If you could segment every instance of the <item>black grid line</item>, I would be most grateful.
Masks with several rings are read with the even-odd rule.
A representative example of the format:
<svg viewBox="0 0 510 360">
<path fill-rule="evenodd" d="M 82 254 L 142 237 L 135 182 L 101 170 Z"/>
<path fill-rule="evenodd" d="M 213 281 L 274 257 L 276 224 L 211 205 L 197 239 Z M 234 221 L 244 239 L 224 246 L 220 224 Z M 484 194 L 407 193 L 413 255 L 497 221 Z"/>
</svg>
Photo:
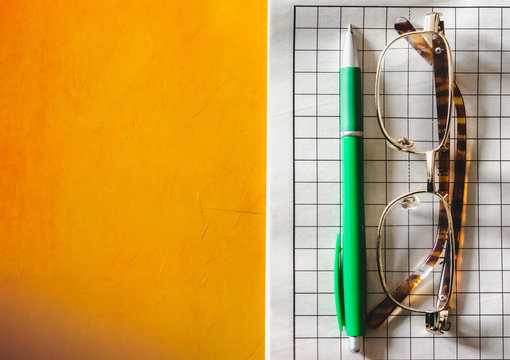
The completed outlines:
<svg viewBox="0 0 510 360">
<path fill-rule="evenodd" d="M 317 73 L 315 77 L 315 88 L 316 92 L 315 99 L 315 127 L 316 125 L 315 131 L 316 137 L 319 132 L 318 119 L 317 117 L 318 113 L 318 101 L 319 97 L 318 90 L 318 78 L 319 74 Z M 316 10 L 316 19 L 317 23 L 316 30 L 316 65 L 315 63 L 316 70 L 318 70 L 319 56 L 318 57 L 319 35 L 318 29 L 319 19 L 319 7 Z M 319 298 L 318 289 L 319 277 L 319 273 L 317 273 L 316 278 L 317 285 L 316 306 L 316 315 L 320 314 L 319 313 Z M 317 315 L 316 322 L 316 331 L 317 337 L 319 334 L 319 318 Z M 319 359 L 319 342 L 317 339 L 316 348 L 316 355 Z M 320 185 L 316 184 L 316 199 L 320 198 L 319 197 L 319 186 Z M 316 231 L 316 235 L 315 242 L 317 249 L 319 242 L 318 236 L 318 231 Z M 318 163 L 316 163 L 316 179 L 320 178 L 319 177 Z M 316 141 L 316 154 L 320 153 L 319 152 L 319 143 L 320 142 Z M 319 206 L 316 206 L 316 218 L 319 219 Z M 316 251 L 316 265 L 319 261 L 319 253 L 320 252 Z"/>
<path fill-rule="evenodd" d="M 388 149 L 389 148 L 385 147 L 385 154 L 384 158 L 386 164 L 384 168 L 385 174 L 385 202 L 388 203 L 390 199 L 388 197 L 388 168 L 387 164 L 388 154 Z M 386 348 L 386 358 L 389 358 L 389 323 L 387 319 L 385 322 Z M 386 7 L 385 12 L 385 24 L 389 23 L 388 22 L 388 10 Z M 388 43 L 388 31 L 385 31 L 385 43 Z M 386 111 L 385 113 L 386 107 L 383 107 L 383 116 L 387 119 Z M 384 260 L 386 264 L 387 259 L 386 256 L 386 252 L 385 252 Z M 383 85 L 383 91 L 385 91 L 385 82 Z M 386 237 L 386 229 L 384 234 Z M 368 293 L 368 288 L 367 291 Z"/>
<path fill-rule="evenodd" d="M 410 103 L 409 98 L 410 66 L 409 62 L 410 60 L 410 47 L 407 48 L 407 53 L 406 84 L 406 114 L 409 114 Z M 410 229 L 411 228 L 407 227 L 407 272 L 410 276 L 410 264 L 411 260 L 410 243 Z M 406 154 L 407 160 L 407 175 L 408 181 L 407 192 L 410 192 L 410 187 L 411 173 L 410 162 L 409 162 L 411 158 L 410 154 Z M 406 137 L 410 140 L 410 130 L 409 119 L 406 119 Z M 414 20 L 411 15 L 411 11 L 409 10 L 408 18 L 411 22 Z M 410 214 L 408 211 L 407 216 L 407 222 L 410 223 Z M 405 305 L 410 305 L 410 297 L 407 297 L 408 303 Z M 386 91 L 384 91 L 384 96 L 389 96 Z M 387 268 L 385 273 L 391 273 Z M 409 332 L 410 337 L 412 336 L 410 327 Z M 411 358 L 412 354 L 410 349 L 409 357 Z M 434 345 L 433 347 L 433 355 L 434 353 Z M 385 73 L 387 73 L 386 70 L 385 68 Z M 387 250 L 385 250 L 386 255 Z M 433 107 L 433 101 L 432 104 Z M 385 236 L 386 239 L 386 233 Z"/>
<path fill-rule="evenodd" d="M 480 32 L 479 28 L 480 24 L 480 9 L 477 9 L 478 13 L 477 48 L 476 54 L 477 58 L 477 71 L 481 70 L 480 69 Z M 479 349 L 479 356 L 481 359 L 482 352 L 481 329 L 482 328 L 481 317 L 478 317 L 479 323 Z M 477 126 L 476 133 L 478 137 L 480 123 L 479 120 L 479 97 L 477 97 Z M 477 202 L 479 202 L 479 186 L 478 182 L 479 178 L 479 167 L 477 161 Z M 480 87 L 480 76 L 481 75 L 477 74 L 476 79 L 476 85 L 477 93 L 479 93 Z M 479 273 L 478 278 L 478 289 L 481 290 L 481 277 Z M 480 268 L 480 251 L 478 248 L 478 268 Z M 480 215 L 477 211 L 477 224 L 481 223 L 480 222 Z M 477 233 L 478 241 L 480 241 L 480 235 L 479 228 L 477 228 Z M 481 303 L 481 294 L 479 291 L 478 295 L 479 303 Z M 479 153 L 478 141 L 476 144 L 477 154 Z"/>
<path fill-rule="evenodd" d="M 501 251 L 500 259 L 501 263 L 501 287 L 502 291 L 501 298 L 501 312 L 503 316 L 502 326 L 501 330 L 501 334 L 504 335 L 505 334 L 504 315 L 505 317 L 504 304 L 504 262 L 503 251 Z M 499 84 L 500 92 L 503 92 L 503 34 L 503 27 L 504 13 L 502 8 L 500 14 L 501 27 L 500 34 L 501 35 L 500 48 L 501 53 L 500 56 L 500 82 Z M 503 219 L 503 197 L 502 166 L 500 161 L 499 168 L 500 190 L 501 201 L 500 212 L 500 218 Z M 499 103 L 500 110 L 499 133 L 500 141 L 499 158 L 502 159 L 502 122 L 501 118 L 502 112 L 502 98 L 500 95 L 500 105 Z M 500 230 L 500 235 L 501 239 L 500 244 L 501 249 L 503 249 L 503 226 Z M 505 358 L 505 341 L 502 341 L 502 357 Z"/>
<path fill-rule="evenodd" d="M 342 8 L 340 8 L 339 17 L 340 15 L 340 23 L 339 21 L 340 30 L 342 27 Z M 339 353 L 342 354 L 343 347 L 342 345 L 342 341 L 340 338 L 339 345 Z M 342 214 L 342 209 L 340 206 L 339 217 L 339 224 L 341 224 Z M 339 64 L 341 67 L 342 57 L 342 51 L 339 51 Z M 339 140 L 339 154 L 341 154 L 341 143 Z M 340 46 L 342 43 L 341 30 L 340 31 Z M 340 198 L 341 200 L 343 195 L 341 192 L 341 186 L 340 188 Z M 339 92 L 338 103 L 340 103 L 340 91 Z M 339 171 L 341 174 L 341 170 L 339 167 Z M 317 178 L 317 183 L 319 180 L 319 178 Z M 340 85 L 339 84 L 339 88 L 340 90 Z M 315 135 L 318 136 L 318 134 Z M 318 117 L 317 120 L 318 122 Z"/>
<path fill-rule="evenodd" d="M 295 254 L 296 244 L 296 224 L 295 207 L 296 189 L 295 191 L 295 185 L 292 188 L 293 210 L 292 215 L 293 248 L 292 250 L 293 254 L 292 258 L 293 268 L 293 285 L 292 289 L 294 295 L 296 291 L 296 279 L 295 275 L 296 267 L 296 258 Z M 295 311 L 296 307 L 295 294 L 292 298 L 292 314 L 293 312 L 292 327 L 293 343 L 292 356 L 294 360 L 296 359 L 296 346 L 295 342 L 296 336 L 296 315 Z M 296 134 L 295 119 L 295 97 L 293 94 L 292 99 L 292 111 L 294 116 L 292 129 L 293 135 L 292 147 L 293 157 L 295 160 L 296 147 L 295 138 Z M 296 33 L 297 7 L 294 7 L 293 12 L 293 49 L 296 47 Z M 295 87 L 295 77 L 296 51 L 293 50 L 293 58 L 292 64 L 293 68 L 292 85 L 294 94 L 296 90 Z M 292 166 L 294 185 L 295 183 L 296 175 L 296 161 L 294 160 Z"/>
</svg>

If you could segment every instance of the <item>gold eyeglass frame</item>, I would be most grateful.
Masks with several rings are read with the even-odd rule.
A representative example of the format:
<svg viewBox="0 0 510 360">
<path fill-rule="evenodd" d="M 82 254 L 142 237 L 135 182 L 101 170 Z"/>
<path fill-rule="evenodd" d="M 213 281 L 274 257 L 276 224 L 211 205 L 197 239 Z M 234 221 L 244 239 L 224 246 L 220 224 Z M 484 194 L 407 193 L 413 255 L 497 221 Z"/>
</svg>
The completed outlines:
<svg viewBox="0 0 510 360">
<path fill-rule="evenodd" d="M 426 157 L 427 171 L 427 190 L 419 190 L 406 193 L 392 200 L 385 208 L 379 221 L 377 235 L 377 262 L 379 278 L 386 295 L 399 307 L 412 312 L 425 313 L 426 317 L 427 330 L 437 334 L 442 333 L 441 328 L 445 330 L 446 319 L 453 289 L 455 274 L 455 239 L 453 231 L 453 223 L 451 210 L 447 199 L 436 190 L 435 179 L 435 159 L 437 151 L 445 151 L 445 143 L 449 136 L 453 110 L 454 86 L 454 72 L 451 48 L 446 38 L 440 31 L 440 13 L 430 13 L 425 16 L 424 29 L 405 33 L 398 36 L 386 45 L 379 58 L 375 80 L 375 102 L 377 119 L 382 132 L 387 141 L 398 151 L 404 152 Z M 447 52 L 448 66 L 448 107 L 445 131 L 444 135 L 437 147 L 428 151 L 416 151 L 413 146 L 413 142 L 403 138 L 396 140 L 391 137 L 385 127 L 381 109 L 380 90 L 380 84 L 381 70 L 385 54 L 392 45 L 399 40 L 416 35 L 426 35 L 431 34 L 432 39 L 440 38 L 444 44 Z M 433 310 L 425 310 L 406 305 L 394 298 L 385 280 L 382 250 L 383 234 L 387 213 L 394 204 L 407 198 L 426 193 L 434 194 L 440 199 L 446 212 L 448 224 L 448 242 L 444 249 L 449 249 L 448 253 L 450 264 L 449 290 L 447 299 L 440 299 L 442 305 Z M 417 286 L 428 274 L 427 272 L 415 285 Z M 416 273 L 425 263 L 412 271 Z M 437 297 L 441 296 L 438 290 Z"/>
</svg>

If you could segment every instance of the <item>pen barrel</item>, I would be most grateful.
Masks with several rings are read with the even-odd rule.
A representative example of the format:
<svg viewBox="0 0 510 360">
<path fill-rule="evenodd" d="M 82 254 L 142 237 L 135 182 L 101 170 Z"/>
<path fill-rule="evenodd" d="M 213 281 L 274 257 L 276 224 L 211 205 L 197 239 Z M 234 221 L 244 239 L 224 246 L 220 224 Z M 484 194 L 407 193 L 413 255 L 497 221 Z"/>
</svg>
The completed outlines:
<svg viewBox="0 0 510 360">
<path fill-rule="evenodd" d="M 341 68 L 340 75 L 341 103 L 341 122 L 340 129 L 342 132 L 347 131 L 363 131 L 362 97 L 361 88 L 361 72 L 359 67 L 347 67 Z"/>
<path fill-rule="evenodd" d="M 364 336 L 366 327 L 366 251 L 365 234 L 363 154 L 363 140 L 362 136 L 363 126 L 362 118 L 361 79 L 360 69 L 356 67 L 341 68 L 341 125 L 342 137 L 341 142 L 342 164 L 342 253 L 343 287 L 346 332 L 348 336 Z M 357 133 L 349 135 L 353 131 Z"/>
</svg>

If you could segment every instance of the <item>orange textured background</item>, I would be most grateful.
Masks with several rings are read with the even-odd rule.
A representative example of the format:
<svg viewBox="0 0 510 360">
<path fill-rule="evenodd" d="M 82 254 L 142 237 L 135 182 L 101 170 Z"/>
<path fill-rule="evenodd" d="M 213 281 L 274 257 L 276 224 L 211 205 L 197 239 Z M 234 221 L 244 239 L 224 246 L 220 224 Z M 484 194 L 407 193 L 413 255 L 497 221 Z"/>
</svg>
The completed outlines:
<svg viewBox="0 0 510 360">
<path fill-rule="evenodd" d="M 264 352 L 264 324 L 266 65 L 266 2 L 234 0 L 140 1 L 4 1 L 0 7 L 0 359 L 262 359 Z"/>
</svg>

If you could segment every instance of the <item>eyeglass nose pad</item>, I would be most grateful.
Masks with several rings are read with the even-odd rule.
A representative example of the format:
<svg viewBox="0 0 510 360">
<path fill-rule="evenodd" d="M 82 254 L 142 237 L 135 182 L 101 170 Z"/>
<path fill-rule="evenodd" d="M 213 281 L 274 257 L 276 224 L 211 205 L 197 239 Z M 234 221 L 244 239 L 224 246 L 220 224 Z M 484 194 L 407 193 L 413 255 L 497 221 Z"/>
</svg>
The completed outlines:
<svg viewBox="0 0 510 360">
<path fill-rule="evenodd" d="M 402 147 L 400 148 L 399 148 L 394 145 L 389 141 L 387 141 L 387 145 L 391 148 L 397 150 L 402 151 L 402 149 L 413 150 L 414 152 L 415 148 L 415 142 L 403 136 L 401 136 L 395 141 Z"/>
<path fill-rule="evenodd" d="M 435 192 L 435 160 L 435 152 L 433 149 L 432 151 L 428 151 L 426 152 L 427 174 L 427 192 Z"/>
<path fill-rule="evenodd" d="M 420 199 L 418 196 L 414 195 L 404 198 L 401 202 L 401 207 L 404 209 L 409 210 L 416 209 L 420 204 Z"/>
<path fill-rule="evenodd" d="M 410 149 L 414 149 L 415 142 L 402 136 L 397 139 L 397 143 L 403 147 L 403 148 Z"/>
</svg>

